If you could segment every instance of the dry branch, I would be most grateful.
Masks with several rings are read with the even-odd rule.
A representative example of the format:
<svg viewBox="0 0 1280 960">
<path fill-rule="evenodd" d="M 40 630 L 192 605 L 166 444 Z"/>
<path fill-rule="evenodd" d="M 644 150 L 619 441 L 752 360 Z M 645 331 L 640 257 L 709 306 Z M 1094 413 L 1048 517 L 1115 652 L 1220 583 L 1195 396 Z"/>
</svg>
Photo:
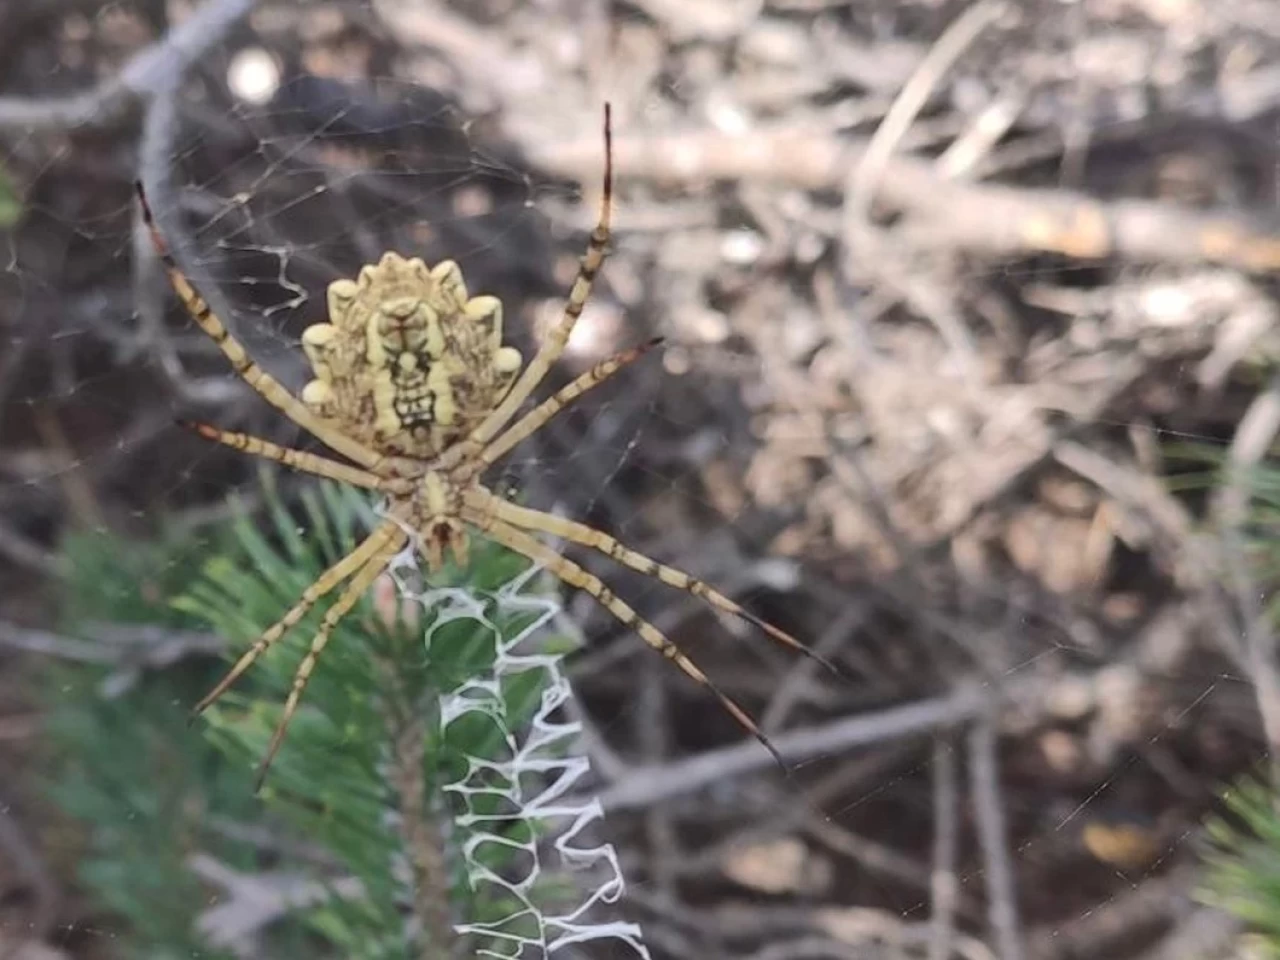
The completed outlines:
<svg viewBox="0 0 1280 960">
<path fill-rule="evenodd" d="M 948 695 L 860 716 L 847 717 L 822 726 L 774 735 L 771 739 L 779 753 L 787 760 L 802 760 L 859 746 L 929 733 L 936 729 L 951 727 L 972 718 L 989 708 L 996 693 L 975 687 L 962 687 Z M 719 781 L 770 766 L 772 758 L 753 741 L 702 754 L 656 768 L 637 767 L 627 777 L 601 792 L 601 801 L 608 810 L 640 808 L 698 790 Z"/>
<path fill-rule="evenodd" d="M 982 849 L 989 904 L 989 916 L 1001 960 L 1020 960 L 1024 955 L 1017 902 L 1017 890 L 1008 843 L 1004 809 L 1006 805 L 999 779 L 996 728 L 989 717 L 982 717 L 971 728 L 968 740 L 971 789 L 979 840 Z"/>
<path fill-rule="evenodd" d="M 1104 201 L 1079 192 L 948 181 L 924 161 L 896 155 L 886 161 L 877 186 L 877 199 L 883 207 L 922 219 L 912 227 L 912 238 L 940 249 L 954 249 L 990 257 L 1051 253 L 1085 261 L 1112 258 L 1145 263 L 1228 265 L 1254 274 L 1280 270 L 1280 234 L 1233 211 L 1203 211 L 1172 203 L 1136 199 Z M 867 142 L 773 128 L 739 136 L 695 130 L 684 133 L 622 136 L 614 142 L 618 176 L 684 186 L 715 180 L 772 181 L 812 190 L 842 190 L 849 171 L 864 161 Z M 550 172 L 588 182 L 598 165 L 598 143 L 584 140 L 530 144 L 530 161 Z"/>
<path fill-rule="evenodd" d="M 52 98 L 0 97 L 0 132 L 31 133 L 76 129 L 110 127 L 125 120 L 170 76 L 182 73 L 224 41 L 229 33 L 257 4 L 259 0 L 209 0 L 181 24 L 167 33 L 163 39 L 134 56 L 118 74 L 91 90 L 67 97 Z"/>
</svg>

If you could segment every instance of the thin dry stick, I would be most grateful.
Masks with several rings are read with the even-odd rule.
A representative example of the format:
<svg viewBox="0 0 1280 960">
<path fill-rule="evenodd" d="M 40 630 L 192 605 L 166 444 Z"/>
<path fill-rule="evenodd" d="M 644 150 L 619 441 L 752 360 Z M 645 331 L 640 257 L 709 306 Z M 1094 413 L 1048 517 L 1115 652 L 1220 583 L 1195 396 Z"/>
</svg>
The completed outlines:
<svg viewBox="0 0 1280 960">
<path fill-rule="evenodd" d="M 991 104 L 978 115 L 966 132 L 957 138 L 938 158 L 936 169 L 939 175 L 949 179 L 961 179 L 971 176 L 977 166 L 1013 126 L 1021 115 L 1027 104 L 1028 96 L 1021 90 L 1003 96 Z"/>
<path fill-rule="evenodd" d="M 188 279 L 197 286 L 214 316 L 232 321 L 232 332 L 248 346 L 253 342 L 243 335 L 252 334 L 253 326 L 234 323 L 237 313 L 219 283 L 212 281 L 200 259 L 192 252 L 194 242 L 183 229 L 180 216 L 181 204 L 172 161 L 183 120 L 179 101 L 181 88 L 188 71 L 198 63 L 177 54 L 202 51 L 187 41 L 174 40 L 174 50 L 150 59 L 146 72 L 146 98 L 138 160 L 137 183 L 146 187 L 146 203 L 171 257 Z M 184 374 L 183 365 L 162 333 L 164 301 L 158 297 L 153 279 L 161 274 L 163 265 L 155 255 L 154 230 L 148 230 L 141 217 L 135 220 L 134 240 L 135 254 L 135 301 L 141 305 L 144 325 L 151 330 L 149 346 L 158 355 L 159 367 L 185 400 L 225 403 L 225 381 L 218 391 L 210 391 Z M 237 22 L 230 14 L 246 15 L 259 0 L 238 0 L 224 11 L 229 27 Z M 278 363 L 301 361 L 298 352 L 288 351 Z M 201 14 L 215 5 L 211 2 L 201 9 Z M 236 396 L 246 396 L 236 387 Z"/>
<path fill-rule="evenodd" d="M 46 548 L 34 540 L 29 538 L 4 522 L 0 522 L 0 556 L 18 565 L 52 578 L 63 578 L 69 573 L 69 567 L 64 558 Z"/>
<path fill-rule="evenodd" d="M 872 199 L 892 156 L 941 79 L 984 30 L 1004 16 L 1008 8 L 1002 0 L 980 0 L 957 18 L 938 39 L 905 84 L 869 142 L 860 160 L 852 170 L 846 183 L 844 212 L 845 238 L 854 235 L 866 221 Z"/>
<path fill-rule="evenodd" d="M 425 0 L 371 0 L 370 9 L 404 48 L 427 47 L 442 54 L 463 80 L 457 84 L 455 93 L 464 98 L 463 106 L 471 114 L 503 113 L 503 105 L 520 98 L 526 93 L 526 74 L 519 70 L 493 70 L 491 64 L 514 64 L 521 56 L 520 52 L 508 45 L 501 31 L 487 29 L 450 8 L 454 5 Z"/>
<path fill-rule="evenodd" d="M 1096 451 L 1074 441 L 1064 441 L 1053 446 L 1052 454 L 1059 463 L 1091 482 L 1120 505 L 1150 523 L 1159 534 L 1164 554 L 1171 559 L 1179 584 L 1193 594 L 1195 609 L 1224 652 L 1243 670 L 1248 671 L 1247 655 L 1239 636 L 1238 618 L 1222 594 L 1218 581 L 1220 559 L 1216 548 L 1204 545 L 1194 534 L 1193 520 L 1186 509 L 1159 480 L 1132 466 L 1110 460 Z"/>
<path fill-rule="evenodd" d="M 1167 930 L 1180 918 L 1184 918 L 1192 889 L 1199 883 L 1197 863 L 1187 863 L 1166 874 L 1144 877 L 1139 885 L 1118 893 L 1072 921 L 1068 927 L 1054 921 L 1029 932 L 1027 945 L 1029 954 L 1037 960 L 1077 960 L 1081 958 L 1113 955 L 1119 945 L 1133 942 L 1134 935 Z M 1176 942 L 1172 935 L 1165 940 L 1170 943 Z M 1142 960 L 1156 960 L 1152 954 Z M 1187 954 L 1177 954 L 1184 960 Z"/>
<path fill-rule="evenodd" d="M 951 181 L 940 177 L 932 164 L 916 157 L 894 156 L 884 171 L 876 196 L 888 206 L 928 220 L 928 239 L 935 248 L 963 250 L 990 257 L 1045 252 L 1092 260 L 1111 257 L 1137 262 L 1181 264 L 1222 264 L 1258 274 L 1280 271 L 1280 235 L 1267 223 L 1233 210 L 1199 210 L 1169 202 L 1127 199 L 1105 201 L 1076 191 Z M 645 178 L 668 185 L 701 187 L 708 180 L 781 182 L 804 189 L 827 190 L 843 186 L 850 165 L 860 161 L 866 142 L 792 128 L 778 127 L 757 129 L 749 135 L 733 135 L 699 129 L 676 133 L 647 132 L 616 140 L 618 174 L 629 179 Z M 531 162 L 547 172 L 584 179 L 598 163 L 597 141 L 550 139 L 524 142 Z"/>
<path fill-rule="evenodd" d="M 912 74 L 846 179 L 843 216 L 844 272 L 852 283 L 859 269 L 870 267 L 878 282 L 934 324 L 965 373 L 973 376 L 977 365 L 977 350 L 951 297 L 901 263 L 901 257 L 870 224 L 870 207 L 890 161 L 939 82 L 985 27 L 1003 16 L 1007 6 L 1000 0 L 980 0 L 947 28 Z"/>
<path fill-rule="evenodd" d="M 89 641 L 65 636 L 49 631 L 26 627 L 6 621 L 0 621 L 0 646 L 68 660 L 88 663 L 113 662 L 119 658 L 120 651 Z"/>
<path fill-rule="evenodd" d="M 891 499 L 875 480 L 870 471 L 865 468 L 863 451 L 828 429 L 828 441 L 832 446 L 831 470 L 838 483 L 846 489 L 853 501 L 867 510 L 879 533 L 895 552 L 900 566 L 908 572 L 925 569 L 926 565 L 919 549 L 894 521 L 890 505 Z"/>
<path fill-rule="evenodd" d="M 958 840 L 957 809 L 958 805 L 957 768 L 955 746 L 947 739 L 939 736 L 934 742 L 932 766 L 934 821 L 933 867 L 931 881 L 932 928 L 929 946 L 929 960 L 946 960 L 952 955 L 959 890 L 957 870 Z"/>
<path fill-rule="evenodd" d="M 162 39 L 133 57 L 118 74 L 91 90 L 67 97 L 49 98 L 0 97 L 0 129 L 28 133 L 90 127 L 101 128 L 123 121 L 143 101 L 164 85 L 162 78 L 184 73 L 189 66 L 200 61 L 211 49 L 224 41 L 228 34 L 257 4 L 258 0 L 210 0 Z"/>
<path fill-rule="evenodd" d="M 0 960 L 21 960 L 25 955 L 23 942 L 39 942 L 53 929 L 57 914 L 59 895 L 58 886 L 33 840 L 22 827 L 18 820 L 9 814 L 10 805 L 0 797 L 0 854 L 11 870 L 27 880 L 34 903 L 27 931 L 27 941 L 18 940 L 8 945 L 0 939 Z"/>
<path fill-rule="evenodd" d="M 929 886 L 929 875 L 923 864 L 876 840 L 859 834 L 826 820 L 811 817 L 802 825 L 805 832 L 834 852 L 848 857 L 864 869 L 877 873 L 913 887 L 924 889 Z"/>
<path fill-rule="evenodd" d="M 336 899 L 359 902 L 368 896 L 358 879 L 344 876 L 316 879 L 297 873 L 248 873 L 238 871 L 207 853 L 197 851 L 186 860 L 187 869 L 206 884 L 217 889 L 220 894 L 196 919 L 196 929 L 209 943 L 242 958 L 255 958 L 263 955 L 257 948 L 257 939 L 265 929 L 284 915 Z"/>
<path fill-rule="evenodd" d="M 1011 684 L 1002 689 L 967 685 L 947 695 L 864 715 L 845 718 L 826 725 L 779 734 L 770 739 L 777 751 L 785 760 L 797 761 L 837 753 L 852 747 L 890 741 L 960 724 L 991 708 L 993 703 L 1018 685 Z M 605 810 L 641 808 L 701 789 L 709 785 L 771 765 L 772 759 L 757 749 L 751 741 L 658 767 L 639 767 L 599 795 Z"/>
<path fill-rule="evenodd" d="M 237 336 L 252 332 L 252 325 L 235 324 L 236 311 L 219 283 L 212 282 L 204 265 L 192 251 L 194 242 L 183 228 L 179 214 L 181 207 L 172 161 L 182 124 L 179 98 L 182 84 L 195 62 L 173 55 L 153 58 L 147 72 L 147 87 L 137 170 L 139 183 L 145 184 L 147 201 L 172 256 L 185 275 L 195 282 L 215 316 L 230 319 Z M 154 242 L 140 217 L 134 221 L 134 300 L 139 306 L 147 348 L 156 354 L 159 368 L 186 402 L 226 402 L 187 375 L 182 362 L 164 334 L 163 313 L 166 305 L 159 293 L 162 285 L 155 280 L 162 275 L 163 264 L 154 254 Z M 235 9 L 242 15 L 254 6 L 254 0 L 238 0 Z M 190 44 L 175 42 L 175 52 L 190 52 Z M 246 397 L 239 384 L 233 384 L 238 400 Z M 225 379 L 219 381 L 219 392 L 227 386 Z M 185 23 L 170 35 L 187 29 Z M 297 358 L 291 354 L 288 359 L 296 363 Z M 211 2 L 200 13 L 214 6 Z"/>
<path fill-rule="evenodd" d="M 989 905 L 989 919 L 996 942 L 996 952 L 1001 960 L 1021 960 L 1024 956 L 1011 859 L 1006 840 L 1006 829 L 996 755 L 997 740 L 994 720 L 989 716 L 983 716 L 972 725 L 968 738 L 970 786 L 976 817 L 978 837 L 982 852 Z"/>
<path fill-rule="evenodd" d="M 816 682 L 820 664 L 807 658 L 795 664 L 777 686 L 767 707 L 761 716 L 760 726 L 767 733 L 772 734 L 781 730 L 792 711 Z M 852 600 L 824 630 L 813 646 L 814 651 L 829 659 L 834 659 L 840 648 L 846 645 L 855 632 L 868 618 L 867 605 Z"/>
<path fill-rule="evenodd" d="M 671 740 L 667 719 L 672 715 L 667 694 L 665 665 L 654 658 L 646 658 L 639 677 L 640 699 L 636 716 L 637 724 L 636 737 L 644 762 L 657 763 L 670 754 Z M 644 814 L 644 828 L 651 854 L 652 884 L 673 897 L 676 892 L 675 866 L 688 858 L 674 820 L 667 809 L 661 806 L 652 806 Z"/>
<path fill-rule="evenodd" d="M 1225 485 L 1213 501 L 1213 513 L 1220 532 L 1227 569 L 1245 627 L 1245 653 L 1258 707 L 1274 764 L 1280 764 L 1280 667 L 1277 661 L 1276 638 L 1270 626 L 1268 613 L 1259 601 L 1261 591 L 1250 569 L 1243 527 L 1247 521 L 1250 482 L 1253 470 L 1270 448 L 1280 428 L 1280 381 L 1279 377 L 1272 379 L 1266 390 L 1256 397 L 1238 426 L 1228 451 L 1228 470 Z M 1273 766 L 1273 779 L 1280 783 L 1280 766 Z"/>
<path fill-rule="evenodd" d="M 1241 935 L 1246 932 L 1246 924 L 1238 917 L 1210 906 L 1197 909 L 1183 909 L 1176 924 L 1157 947 L 1140 956 L 1137 960 L 1207 960 L 1211 958 L 1248 956 L 1247 948 L 1241 947 Z"/>
</svg>

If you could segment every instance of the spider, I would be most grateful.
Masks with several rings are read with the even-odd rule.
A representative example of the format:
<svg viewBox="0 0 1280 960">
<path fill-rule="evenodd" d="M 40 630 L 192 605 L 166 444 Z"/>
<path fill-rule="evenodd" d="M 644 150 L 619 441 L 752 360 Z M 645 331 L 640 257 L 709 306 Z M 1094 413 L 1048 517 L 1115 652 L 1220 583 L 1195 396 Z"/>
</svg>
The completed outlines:
<svg viewBox="0 0 1280 960">
<path fill-rule="evenodd" d="M 470 295 L 457 265 L 448 259 L 433 266 L 392 252 L 360 270 L 357 279 L 335 279 L 327 289 L 328 321 L 305 329 L 301 344 L 315 376 L 297 397 L 262 369 L 236 340 L 177 265 L 153 217 L 140 182 L 136 187 L 144 222 L 179 300 L 240 376 L 271 405 L 351 463 L 202 424 L 185 424 L 204 438 L 308 473 L 381 493 L 387 498 L 386 516 L 358 546 L 322 574 L 284 615 L 258 638 L 193 710 L 193 719 L 213 703 L 321 600 L 346 583 L 326 612 L 297 670 L 276 728 L 258 769 L 255 788 L 260 788 L 333 629 L 410 541 L 434 572 L 450 553 L 460 567 L 466 566 L 469 528 L 542 566 L 570 586 L 590 594 L 619 621 L 713 695 L 744 730 L 759 740 L 785 770 L 781 757 L 747 712 L 710 680 L 678 647 L 594 575 L 532 535 L 539 532 L 602 553 L 620 564 L 699 597 L 718 610 L 743 618 L 780 643 L 834 668 L 787 633 L 761 619 L 700 580 L 631 549 L 600 529 L 515 504 L 494 494 L 480 482 L 486 470 L 565 407 L 661 342 L 657 339 L 600 362 L 517 419 L 516 415 L 561 355 L 607 254 L 614 169 L 609 105 L 604 112 L 604 171 L 600 213 L 559 322 L 551 328 L 526 366 L 518 350 L 502 343 L 503 306 L 494 296 Z"/>
</svg>

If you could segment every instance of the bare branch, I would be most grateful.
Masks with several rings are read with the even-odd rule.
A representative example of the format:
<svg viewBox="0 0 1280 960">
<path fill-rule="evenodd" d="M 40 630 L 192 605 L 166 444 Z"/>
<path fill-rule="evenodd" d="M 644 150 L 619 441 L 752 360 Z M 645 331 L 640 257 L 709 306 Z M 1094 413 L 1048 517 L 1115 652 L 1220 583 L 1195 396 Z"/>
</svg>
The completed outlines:
<svg viewBox="0 0 1280 960">
<path fill-rule="evenodd" d="M 949 740 L 940 737 L 935 740 L 932 765 L 934 818 L 933 866 L 931 879 L 932 925 L 928 957 L 932 960 L 947 960 L 952 954 L 955 935 L 955 918 L 960 889 L 957 867 L 959 846 L 957 769 L 956 748 Z"/>
<path fill-rule="evenodd" d="M 984 717 L 972 726 L 969 737 L 969 770 L 979 838 L 984 860 L 990 919 L 1000 960 L 1021 960 L 1024 956 L 1016 899 L 1016 889 L 1007 841 L 1004 808 L 1000 786 L 996 750 L 997 740 L 994 722 L 988 717 Z"/>
<path fill-rule="evenodd" d="M 990 706 L 998 691 L 965 686 L 948 695 L 873 713 L 841 719 L 826 725 L 774 735 L 772 742 L 784 760 L 799 761 L 854 747 L 926 733 L 940 727 L 950 727 L 974 717 Z M 640 767 L 599 795 L 606 810 L 641 808 L 695 791 L 722 780 L 770 766 L 774 760 L 753 741 L 657 767 Z"/>
<path fill-rule="evenodd" d="M 1280 378 L 1273 378 L 1267 389 L 1257 396 L 1238 425 L 1228 452 L 1228 468 L 1224 486 L 1213 500 L 1212 510 L 1220 534 L 1226 567 L 1245 628 L 1245 658 L 1255 691 L 1255 695 L 1273 762 L 1280 753 L 1280 664 L 1277 660 L 1276 637 L 1270 626 L 1270 614 L 1266 607 L 1265 596 L 1250 567 L 1245 531 L 1248 516 L 1252 471 L 1269 450 L 1280 428 Z"/>
<path fill-rule="evenodd" d="M 92 90 L 66 97 L 52 98 L 0 97 L 0 131 L 30 133 L 82 128 L 100 128 L 112 126 L 125 120 L 158 89 L 165 86 L 165 79 L 183 73 L 210 50 L 222 42 L 231 29 L 253 9 L 259 0 L 209 0 L 179 26 L 173 29 L 161 40 L 136 55 L 118 74 Z"/>
<path fill-rule="evenodd" d="M 1280 233 L 1233 211 L 1202 211 L 1172 203 L 1133 199 L 1106 201 L 1075 191 L 948 181 L 924 160 L 895 155 L 885 165 L 876 195 L 889 208 L 911 213 L 920 219 L 911 236 L 936 248 L 965 250 L 993 257 L 1049 252 L 1085 260 L 1115 257 L 1134 262 L 1182 264 L 1222 264 L 1258 274 L 1280 270 Z M 859 163 L 867 148 L 865 140 L 852 140 L 775 127 L 740 136 L 697 130 L 671 134 L 647 132 L 615 139 L 615 155 L 620 178 L 647 178 L 667 184 L 695 184 L 709 180 L 775 181 L 817 191 L 840 188 L 850 167 Z M 529 159 L 547 171 L 586 180 L 597 161 L 598 145 L 585 140 L 530 142 Z"/>
</svg>

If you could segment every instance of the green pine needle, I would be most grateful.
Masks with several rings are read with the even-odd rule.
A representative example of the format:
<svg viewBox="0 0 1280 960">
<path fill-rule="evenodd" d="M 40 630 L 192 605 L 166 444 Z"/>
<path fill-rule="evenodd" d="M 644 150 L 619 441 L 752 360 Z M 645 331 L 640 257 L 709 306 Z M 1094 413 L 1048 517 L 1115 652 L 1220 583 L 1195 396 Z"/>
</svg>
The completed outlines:
<svg viewBox="0 0 1280 960">
<path fill-rule="evenodd" d="M 500 752 L 502 731 L 468 716 L 439 735 L 438 696 L 494 666 L 495 637 L 479 620 L 459 618 L 439 626 L 434 608 L 391 595 L 392 619 L 367 596 L 338 627 L 314 673 L 260 799 L 253 797 L 250 772 L 263 754 L 297 665 L 324 610 L 324 603 L 277 644 L 190 730 L 184 715 L 227 666 L 204 657 L 145 674 L 123 696 L 105 700 L 98 691 L 107 669 L 72 667 L 59 671 L 54 725 L 63 758 L 54 792 L 93 839 L 82 881 L 126 927 L 132 957 L 218 956 L 196 926 L 210 897 L 188 868 L 192 854 L 206 853 L 243 872 L 301 870 L 326 883 L 356 880 L 363 896 L 334 895 L 271 927 L 272 956 L 392 960 L 446 955 L 453 922 L 500 919 L 511 904 L 480 901 L 469 891 L 445 787 L 467 771 L 467 758 Z M 229 641 L 228 656 L 245 648 L 377 520 L 362 498 L 334 484 L 319 485 L 288 507 L 267 482 L 267 505 L 257 513 L 238 509 L 228 535 L 211 544 L 190 539 L 147 547 L 103 539 L 71 544 L 73 623 L 108 621 L 210 630 Z M 504 638 L 517 635 L 535 616 L 500 610 L 487 597 L 523 572 L 524 559 L 480 541 L 468 571 L 448 570 L 433 587 L 465 584 Z M 518 727 L 537 708 L 542 692 L 536 677 L 519 675 L 501 687 L 509 726 Z M 280 837 L 282 850 L 265 852 L 209 826 L 229 822 Z M 282 851 L 312 848 L 304 861 Z"/>
</svg>

